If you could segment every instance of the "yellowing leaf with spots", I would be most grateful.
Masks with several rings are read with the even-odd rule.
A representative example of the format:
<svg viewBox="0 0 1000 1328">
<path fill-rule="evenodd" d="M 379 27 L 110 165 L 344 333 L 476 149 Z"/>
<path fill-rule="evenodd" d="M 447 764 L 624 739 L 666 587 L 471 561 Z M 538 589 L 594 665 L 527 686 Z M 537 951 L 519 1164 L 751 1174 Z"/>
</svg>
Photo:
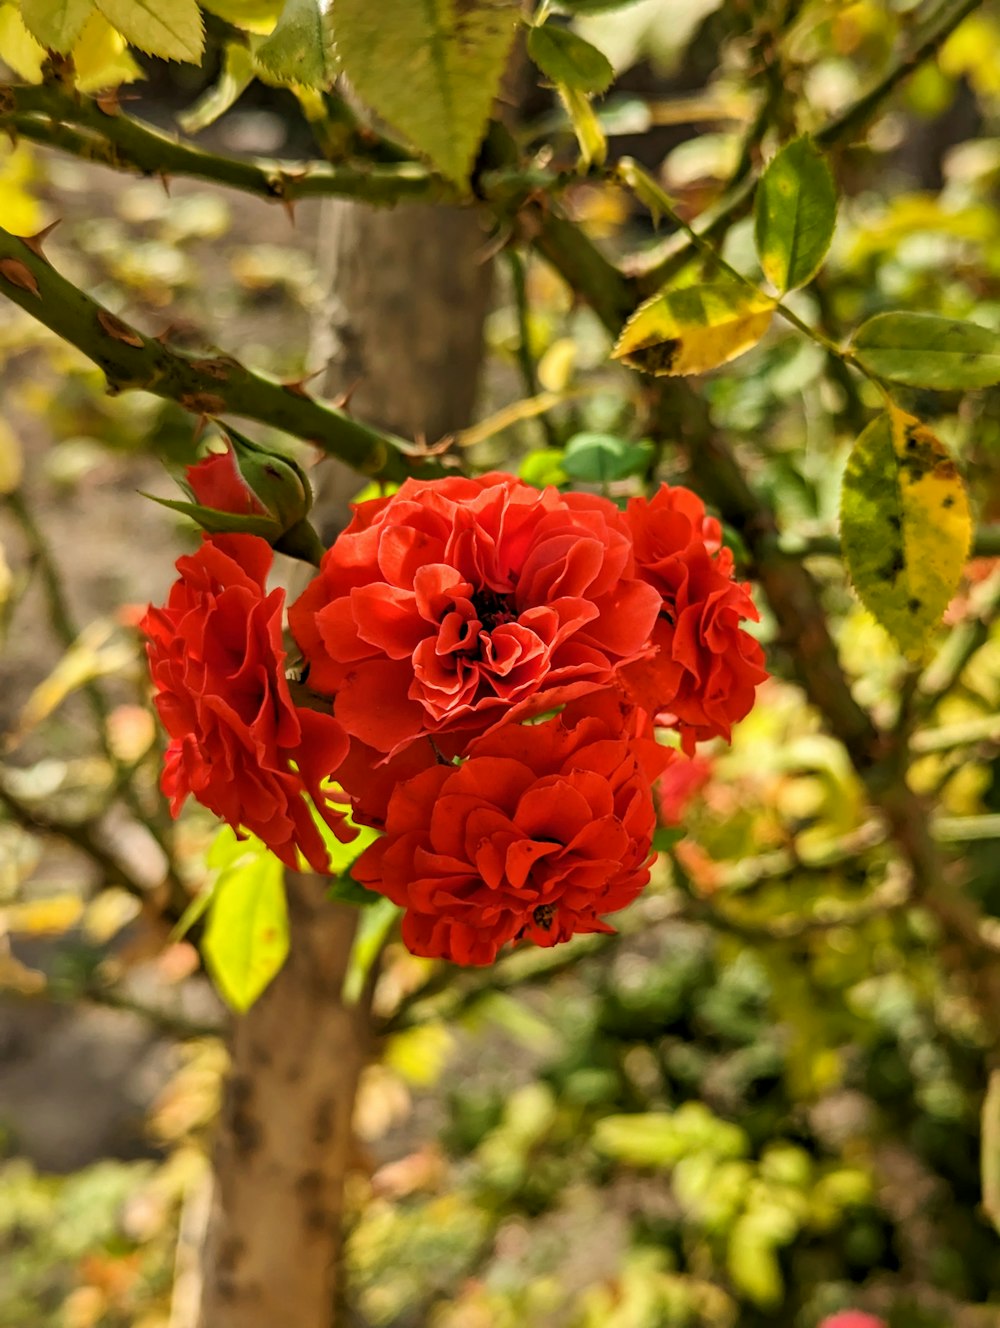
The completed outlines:
<svg viewBox="0 0 1000 1328">
<path fill-rule="evenodd" d="M 613 351 L 613 356 L 636 370 L 659 376 L 699 374 L 731 361 L 758 343 L 767 331 L 773 315 L 774 301 L 753 287 L 728 279 L 658 293 L 638 307 L 626 324 Z"/>
<path fill-rule="evenodd" d="M 841 540 L 853 584 L 862 602 L 912 660 L 921 660 L 930 635 L 956 591 L 970 545 L 972 525 L 967 495 L 955 464 L 935 435 L 915 418 L 893 407 L 862 432 L 850 455 L 843 483 L 841 507 Z"/>
</svg>

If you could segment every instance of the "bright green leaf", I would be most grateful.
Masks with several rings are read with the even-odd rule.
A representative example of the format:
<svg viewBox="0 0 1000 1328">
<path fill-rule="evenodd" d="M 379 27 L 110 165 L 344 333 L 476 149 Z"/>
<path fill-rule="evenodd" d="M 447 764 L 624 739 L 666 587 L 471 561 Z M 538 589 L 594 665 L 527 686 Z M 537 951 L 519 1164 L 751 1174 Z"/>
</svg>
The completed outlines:
<svg viewBox="0 0 1000 1328">
<path fill-rule="evenodd" d="M 759 1229 L 751 1216 L 741 1216 L 735 1223 L 729 1236 L 727 1251 L 727 1267 L 733 1282 L 754 1304 L 763 1309 L 776 1306 L 782 1299 L 784 1288 L 780 1266 L 773 1243 Z"/>
<path fill-rule="evenodd" d="M 528 453 L 521 462 L 519 469 L 519 475 L 525 482 L 541 489 L 550 486 L 558 487 L 568 482 L 568 476 L 562 466 L 563 450 L 555 448 L 542 448 Z"/>
<path fill-rule="evenodd" d="M 496 96 L 516 29 L 520 8 L 516 0 L 419 0 L 336 0 L 333 18 L 335 45 L 340 62 L 355 91 L 370 107 L 408 137 L 443 174 L 462 185 L 467 181 Z"/>
<path fill-rule="evenodd" d="M 660 221 L 664 215 L 672 215 L 674 211 L 673 201 L 652 176 L 634 158 L 624 157 L 617 163 L 616 172 L 626 186 L 630 188 L 639 200 L 649 211 L 653 221 L 654 228 L 658 227 Z"/>
<path fill-rule="evenodd" d="M 652 446 L 648 443 L 630 443 L 614 436 L 595 433 L 579 433 L 568 442 L 561 466 L 571 478 L 591 483 L 605 483 L 646 472 L 652 453 Z"/>
<path fill-rule="evenodd" d="M 96 0 L 97 7 L 112 26 L 124 36 L 129 43 L 145 53 L 160 58 L 199 63 L 203 52 L 204 36 L 201 14 L 196 0 L 119 0 Z"/>
<path fill-rule="evenodd" d="M 21 0 L 21 13 L 26 27 L 41 44 L 48 49 L 63 54 L 68 53 L 79 36 L 95 7 L 94 0 Z"/>
<path fill-rule="evenodd" d="M 755 237 L 762 268 L 769 281 L 782 293 L 806 284 L 820 267 L 831 243 L 836 223 L 837 191 L 829 165 L 810 138 L 803 136 L 784 147 L 769 163 L 758 185 L 755 200 Z"/>
<path fill-rule="evenodd" d="M 644 302 L 628 320 L 613 351 L 613 357 L 638 370 L 659 376 L 698 374 L 731 361 L 757 343 L 767 331 L 772 318 L 774 301 L 754 288 L 730 279 L 661 292 Z"/>
<path fill-rule="evenodd" d="M 328 25 L 321 0 L 287 0 L 273 32 L 256 48 L 254 54 L 258 63 L 276 78 L 285 83 L 321 88 L 329 86 L 335 75 L 335 61 L 332 54 Z"/>
<path fill-rule="evenodd" d="M 528 55 L 540 70 L 554 82 L 584 93 L 603 93 L 614 79 L 614 69 L 604 54 L 590 43 L 568 29 L 549 24 L 529 28 L 527 40 Z"/>
<path fill-rule="evenodd" d="M 290 947 L 283 865 L 261 842 L 251 837 L 240 841 L 229 827 L 222 828 L 210 853 L 209 865 L 220 871 L 212 895 L 202 947 L 206 964 L 221 995 L 232 1008 L 241 1013 L 249 1009 L 283 965 Z"/>
<path fill-rule="evenodd" d="M 956 591 L 970 545 L 972 526 L 967 496 L 957 468 L 937 438 L 915 418 L 893 408 L 875 420 L 858 438 L 847 463 L 841 499 L 841 540 L 850 575 L 861 601 L 890 633 L 907 656 L 919 661 L 930 635 Z"/>
<path fill-rule="evenodd" d="M 189 108 L 177 116 L 179 125 L 187 134 L 196 134 L 213 123 L 235 103 L 254 78 L 254 60 L 248 48 L 240 42 L 232 42 L 226 45 L 222 69 L 216 82 Z"/>
<path fill-rule="evenodd" d="M 966 390 L 982 388 L 1000 383 L 1000 334 L 975 324 L 924 313 L 897 312 L 877 315 L 865 322 L 854 335 L 851 349 L 858 361 L 878 377 L 919 388 L 945 390 Z"/>
</svg>

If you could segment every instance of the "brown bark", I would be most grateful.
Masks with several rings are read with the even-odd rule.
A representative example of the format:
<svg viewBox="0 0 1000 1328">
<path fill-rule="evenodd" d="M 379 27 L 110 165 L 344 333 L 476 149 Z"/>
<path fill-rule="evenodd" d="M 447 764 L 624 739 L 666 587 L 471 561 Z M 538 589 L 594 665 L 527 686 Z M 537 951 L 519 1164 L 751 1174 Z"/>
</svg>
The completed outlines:
<svg viewBox="0 0 1000 1328">
<path fill-rule="evenodd" d="M 291 956 L 272 986 L 234 1029 L 231 1070 L 214 1153 L 213 1202 L 202 1257 L 202 1290 L 198 1328 L 326 1328 L 338 1321 L 343 1185 L 351 1154 L 351 1120 L 358 1079 L 373 1045 L 367 1001 L 352 1009 L 341 1003 L 342 983 L 357 920 L 355 910 L 326 900 L 321 879 L 290 877 Z M 327 293 L 317 327 L 315 358 L 329 366 L 322 390 L 334 394 L 351 389 L 359 417 L 404 435 L 435 439 L 468 423 L 473 407 L 490 279 L 480 254 L 484 240 L 475 212 L 406 209 L 378 215 L 353 204 L 329 204 L 321 228 L 321 264 Z M 316 469 L 317 522 L 330 538 L 346 520 L 348 500 L 366 481 L 335 461 Z"/>
<path fill-rule="evenodd" d="M 291 947 L 287 963 L 260 1000 L 234 1026 L 231 1074 L 226 1088 L 215 1148 L 212 1208 L 204 1252 L 200 1328 L 273 1328 L 278 1324 L 323 1328 L 331 1321 L 340 1240 L 344 1176 L 351 1152 L 351 1119 L 356 1086 L 371 1046 L 368 1001 L 345 1007 L 340 996 L 356 925 L 356 909 L 328 902 L 321 879 L 290 875 L 288 883 Z"/>
</svg>

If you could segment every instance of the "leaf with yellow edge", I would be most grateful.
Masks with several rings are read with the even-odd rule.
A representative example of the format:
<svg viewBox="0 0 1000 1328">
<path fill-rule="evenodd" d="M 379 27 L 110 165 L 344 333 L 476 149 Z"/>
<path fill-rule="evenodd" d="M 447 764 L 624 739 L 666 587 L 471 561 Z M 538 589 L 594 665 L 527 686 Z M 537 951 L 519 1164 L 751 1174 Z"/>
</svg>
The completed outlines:
<svg viewBox="0 0 1000 1328">
<path fill-rule="evenodd" d="M 204 49 L 203 20 L 196 0 L 124 0 L 94 0 L 98 8 L 108 21 L 134 46 L 145 53 L 163 59 L 199 63 Z"/>
<path fill-rule="evenodd" d="M 628 320 L 611 354 L 632 368 L 658 376 L 699 374 L 731 361 L 758 343 L 767 331 L 772 318 L 775 301 L 753 287 L 730 279 L 663 291 L 644 302 Z"/>
<path fill-rule="evenodd" d="M 94 9 L 94 0 L 21 0 L 21 12 L 25 25 L 36 39 L 48 49 L 64 54 L 69 52 Z"/>
<path fill-rule="evenodd" d="M 910 659 L 921 660 L 930 635 L 956 591 L 971 542 L 972 524 L 966 491 L 955 464 L 937 437 L 915 418 L 892 406 L 860 435 L 847 462 L 841 497 L 841 540 L 850 575 L 859 598 Z"/>
</svg>

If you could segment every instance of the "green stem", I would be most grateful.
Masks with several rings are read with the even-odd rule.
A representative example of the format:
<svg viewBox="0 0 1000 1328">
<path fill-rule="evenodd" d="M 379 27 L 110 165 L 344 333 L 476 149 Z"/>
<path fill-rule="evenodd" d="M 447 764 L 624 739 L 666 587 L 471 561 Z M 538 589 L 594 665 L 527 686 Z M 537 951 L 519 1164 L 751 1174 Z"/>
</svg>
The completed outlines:
<svg viewBox="0 0 1000 1328">
<path fill-rule="evenodd" d="M 64 278 L 30 245 L 0 228 L 0 291 L 98 365 L 106 375 L 110 391 L 144 390 L 174 401 L 194 414 L 207 416 L 230 415 L 253 419 L 308 441 L 365 474 L 382 479 L 401 481 L 420 463 L 420 453 L 404 441 L 376 431 L 304 391 L 269 380 L 226 355 L 199 356 L 171 348 L 161 340 L 147 336 L 114 315 Z"/>
</svg>

